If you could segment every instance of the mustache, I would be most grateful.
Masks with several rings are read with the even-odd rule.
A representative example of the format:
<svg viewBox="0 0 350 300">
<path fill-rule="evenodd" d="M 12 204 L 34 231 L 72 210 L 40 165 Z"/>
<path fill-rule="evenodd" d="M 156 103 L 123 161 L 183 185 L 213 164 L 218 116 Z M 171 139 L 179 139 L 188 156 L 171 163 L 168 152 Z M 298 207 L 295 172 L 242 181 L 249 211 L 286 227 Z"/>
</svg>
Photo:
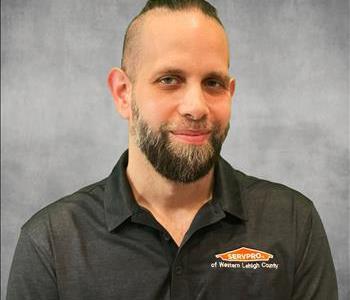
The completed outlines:
<svg viewBox="0 0 350 300">
<path fill-rule="evenodd" d="M 160 129 L 166 131 L 177 131 L 181 130 L 198 131 L 213 131 L 213 130 L 218 128 L 220 126 L 213 124 L 208 124 L 208 122 L 204 120 L 195 121 L 193 120 L 185 120 L 187 121 L 182 121 L 179 123 L 165 123 L 161 125 Z"/>
</svg>

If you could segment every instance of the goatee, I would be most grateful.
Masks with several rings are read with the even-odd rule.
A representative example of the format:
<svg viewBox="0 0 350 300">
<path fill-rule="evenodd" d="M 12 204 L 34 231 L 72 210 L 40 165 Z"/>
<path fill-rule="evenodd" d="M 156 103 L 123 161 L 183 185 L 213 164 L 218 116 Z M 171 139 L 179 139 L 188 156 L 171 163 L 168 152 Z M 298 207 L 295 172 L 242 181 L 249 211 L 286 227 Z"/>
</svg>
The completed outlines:
<svg viewBox="0 0 350 300">
<path fill-rule="evenodd" d="M 200 145 L 189 144 L 171 141 L 169 135 L 173 125 L 168 123 L 161 125 L 158 131 L 154 132 L 151 128 L 142 118 L 136 105 L 135 101 L 132 101 L 133 123 L 132 133 L 135 135 L 137 145 L 157 172 L 169 180 L 179 183 L 190 183 L 196 181 L 206 175 L 213 167 L 219 158 L 222 145 L 229 129 L 229 123 L 222 134 L 220 134 L 221 129 L 218 124 L 214 124 L 210 129 L 210 138 L 206 144 Z M 207 129 L 205 121 L 199 121 L 187 120 L 180 126 L 185 126 L 189 130 L 202 130 Z"/>
</svg>

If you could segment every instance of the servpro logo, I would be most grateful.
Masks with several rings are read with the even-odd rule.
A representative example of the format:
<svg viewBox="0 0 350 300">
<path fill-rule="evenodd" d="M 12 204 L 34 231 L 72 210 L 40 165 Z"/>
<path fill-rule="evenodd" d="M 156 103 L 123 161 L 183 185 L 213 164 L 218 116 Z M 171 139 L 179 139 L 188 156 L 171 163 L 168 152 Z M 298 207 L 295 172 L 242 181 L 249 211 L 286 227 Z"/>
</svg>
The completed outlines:
<svg viewBox="0 0 350 300">
<path fill-rule="evenodd" d="M 278 270 L 279 265 L 274 258 L 272 254 L 262 251 L 245 247 L 242 247 L 237 249 L 215 255 L 215 258 L 219 258 L 221 260 L 212 261 L 209 266 L 213 269 L 229 269 L 233 270 L 237 269 L 246 270 L 253 270 L 257 271 L 262 270 L 268 271 Z M 271 262 L 267 262 L 271 259 L 274 260 Z"/>
<path fill-rule="evenodd" d="M 279 264 L 273 261 L 277 260 L 275 258 L 272 262 L 268 262 L 269 260 L 274 258 L 274 255 L 263 251 L 258 250 L 245 247 L 240 248 L 223 253 L 215 255 L 215 258 L 219 258 L 221 260 L 212 261 L 209 266 L 213 269 L 229 269 L 233 270 L 237 269 L 246 270 L 260 270 L 271 271 L 279 269 Z"/>
<path fill-rule="evenodd" d="M 233 250 L 223 253 L 215 255 L 216 258 L 219 258 L 224 261 L 233 262 L 253 262 L 264 261 L 264 262 L 268 261 L 273 258 L 273 255 L 269 253 L 262 251 L 244 247 L 242 247 L 235 250 Z"/>
</svg>

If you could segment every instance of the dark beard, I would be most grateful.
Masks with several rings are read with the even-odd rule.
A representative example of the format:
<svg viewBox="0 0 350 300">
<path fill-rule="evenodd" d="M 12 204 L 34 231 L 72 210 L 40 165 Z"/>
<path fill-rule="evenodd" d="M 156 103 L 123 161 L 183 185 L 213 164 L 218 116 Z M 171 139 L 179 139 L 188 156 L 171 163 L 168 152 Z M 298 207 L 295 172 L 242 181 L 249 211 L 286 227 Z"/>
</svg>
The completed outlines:
<svg viewBox="0 0 350 300">
<path fill-rule="evenodd" d="M 220 128 L 217 124 L 212 129 L 210 138 L 208 143 L 204 145 L 178 144 L 171 141 L 169 137 L 169 131 L 166 124 L 162 125 L 158 132 L 154 132 L 140 116 L 138 109 L 135 104 L 132 107 L 134 124 L 133 132 L 136 136 L 136 142 L 138 146 L 158 173 L 169 180 L 181 183 L 190 183 L 195 181 L 206 175 L 210 171 L 217 161 L 220 155 L 221 148 L 227 134 L 230 125 L 228 125 L 223 134 L 220 135 Z M 198 129 L 198 125 L 189 127 Z M 200 121 L 190 121 L 193 123 Z"/>
</svg>

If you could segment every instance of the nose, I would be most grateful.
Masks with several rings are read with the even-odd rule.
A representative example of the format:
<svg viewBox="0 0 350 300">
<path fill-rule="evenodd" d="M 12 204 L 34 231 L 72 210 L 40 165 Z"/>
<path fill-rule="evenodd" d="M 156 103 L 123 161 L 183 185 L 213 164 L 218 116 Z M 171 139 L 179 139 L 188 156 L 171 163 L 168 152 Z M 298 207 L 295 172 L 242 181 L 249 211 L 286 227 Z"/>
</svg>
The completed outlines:
<svg viewBox="0 0 350 300">
<path fill-rule="evenodd" d="M 199 121 L 199 120 L 206 119 L 209 111 L 204 93 L 202 89 L 201 84 L 193 84 L 188 86 L 179 105 L 178 110 L 181 115 L 187 119 Z"/>
</svg>

